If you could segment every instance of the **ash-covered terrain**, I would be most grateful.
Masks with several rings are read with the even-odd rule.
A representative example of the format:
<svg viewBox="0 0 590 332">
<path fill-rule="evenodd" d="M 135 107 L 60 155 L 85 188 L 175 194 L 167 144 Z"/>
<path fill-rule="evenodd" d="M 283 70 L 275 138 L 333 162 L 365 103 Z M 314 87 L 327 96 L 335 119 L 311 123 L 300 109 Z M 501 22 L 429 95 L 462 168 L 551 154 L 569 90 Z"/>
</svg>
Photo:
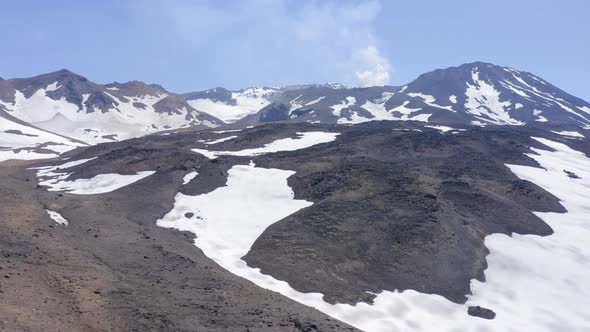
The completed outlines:
<svg viewBox="0 0 590 332">
<path fill-rule="evenodd" d="M 29 79 L 0 80 L 0 302 L 0 330 L 14 331 L 432 331 L 434 326 L 443 331 L 587 331 L 590 323 L 586 310 L 590 296 L 584 281 L 590 271 L 589 222 L 590 183 L 589 104 L 562 91 L 532 74 L 484 63 L 474 63 L 427 73 L 403 87 L 356 88 L 338 85 L 321 85 L 247 89 L 231 92 L 222 88 L 177 95 L 159 86 L 135 82 L 100 85 L 65 70 Z"/>
</svg>

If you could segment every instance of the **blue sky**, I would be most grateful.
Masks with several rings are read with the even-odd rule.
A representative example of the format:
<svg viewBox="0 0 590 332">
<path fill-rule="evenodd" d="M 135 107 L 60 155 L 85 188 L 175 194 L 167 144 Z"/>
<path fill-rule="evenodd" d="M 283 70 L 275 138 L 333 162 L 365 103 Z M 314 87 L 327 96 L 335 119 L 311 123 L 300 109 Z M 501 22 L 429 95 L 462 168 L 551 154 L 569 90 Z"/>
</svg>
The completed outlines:
<svg viewBox="0 0 590 332">
<path fill-rule="evenodd" d="M 426 71 L 473 61 L 486 61 L 532 72 L 574 95 L 590 101 L 590 70 L 590 2 L 584 0 L 488 1 L 462 0 L 369 1 L 321 0 L 313 1 L 293 0 L 211 1 L 152 0 L 55 1 L 3 1 L 0 14 L 4 35 L 1 52 L 0 78 L 26 77 L 63 68 L 67 68 L 100 83 L 134 80 L 159 83 L 172 91 L 183 92 L 222 86 L 234 89 L 250 86 L 337 82 L 365 85 L 378 84 L 404 84 Z"/>
</svg>

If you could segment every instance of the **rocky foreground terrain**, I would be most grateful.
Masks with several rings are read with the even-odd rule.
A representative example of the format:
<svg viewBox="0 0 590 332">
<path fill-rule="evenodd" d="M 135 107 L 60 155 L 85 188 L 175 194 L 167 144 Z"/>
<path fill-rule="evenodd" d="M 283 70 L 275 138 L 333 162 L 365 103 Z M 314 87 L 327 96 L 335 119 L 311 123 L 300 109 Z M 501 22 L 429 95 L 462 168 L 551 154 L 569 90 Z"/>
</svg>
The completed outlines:
<svg viewBox="0 0 590 332">
<path fill-rule="evenodd" d="M 363 308 L 379 308 L 379 294 L 398 291 L 414 291 L 459 309 L 458 319 L 472 319 L 480 327 L 501 317 L 503 308 L 476 301 L 473 285 L 487 280 L 489 247 L 486 237 L 495 234 L 527 234 L 551 238 L 555 231 L 538 212 L 567 213 L 562 199 L 514 173 L 512 164 L 543 169 L 535 157 L 536 151 L 553 151 L 543 140 L 559 143 L 590 156 L 589 130 L 569 125 L 535 123 L 520 127 L 458 125 L 454 128 L 411 121 L 380 121 L 347 126 L 303 123 L 270 124 L 235 130 L 205 130 L 151 135 L 117 142 L 81 147 L 49 160 L 0 162 L 0 303 L 0 330 L 14 331 L 356 331 L 383 317 L 352 313 Z M 261 169 L 293 171 L 285 176 L 294 201 L 306 205 L 269 223 L 242 258 L 243 267 L 227 266 L 226 258 L 210 255 L 207 228 L 223 221 L 208 213 L 208 206 L 190 205 L 179 211 L 181 199 L 191 199 L 231 190 L 241 174 Z M 245 206 L 221 202 L 219 209 L 236 216 L 252 216 L 252 210 L 264 208 L 264 203 L 244 196 Z M 306 147 L 267 149 L 278 141 L 296 144 L 307 133 L 329 133 L 332 137 Z M 406 317 L 401 308 L 389 308 L 387 320 L 405 322 L 406 330 L 426 330 L 424 322 Z M 567 181 L 586 181 L 577 164 L 564 163 L 561 173 Z M 118 187 L 108 175 L 143 177 Z M 263 282 L 261 274 L 288 283 L 288 290 Z M 236 247 L 240 241 L 239 224 L 218 237 L 235 236 Z M 320 293 L 319 302 L 309 302 L 301 294 Z M 176 209 L 180 213 L 171 226 L 162 227 Z M 242 190 L 252 186 L 252 197 L 259 180 L 245 183 Z M 275 204 L 271 194 L 266 204 Z"/>
</svg>

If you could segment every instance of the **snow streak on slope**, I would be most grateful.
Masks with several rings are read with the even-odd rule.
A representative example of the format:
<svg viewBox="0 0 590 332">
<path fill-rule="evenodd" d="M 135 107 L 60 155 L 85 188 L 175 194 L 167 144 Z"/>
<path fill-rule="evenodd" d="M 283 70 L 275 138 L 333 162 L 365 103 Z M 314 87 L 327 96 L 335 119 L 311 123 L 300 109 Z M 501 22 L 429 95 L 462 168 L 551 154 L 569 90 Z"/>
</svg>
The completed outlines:
<svg viewBox="0 0 590 332">
<path fill-rule="evenodd" d="M 501 125 L 503 124 L 518 125 L 522 125 L 523 123 L 510 117 L 510 115 L 506 109 L 512 104 L 508 101 L 500 101 L 500 92 L 495 89 L 494 86 L 484 81 L 479 79 L 479 73 L 476 68 L 472 73 L 473 85 L 468 83 L 466 93 L 467 99 L 464 105 L 468 112 L 474 115 L 482 121 L 489 123 Z"/>
<path fill-rule="evenodd" d="M 339 133 L 318 132 L 305 132 L 301 133 L 297 132 L 298 137 L 296 139 L 288 138 L 280 139 L 267 144 L 260 148 L 246 149 L 238 151 L 212 151 L 201 149 L 192 149 L 192 151 L 202 154 L 211 159 L 215 159 L 217 157 L 222 155 L 245 156 L 254 156 L 262 154 L 284 151 L 292 151 L 306 148 L 318 144 L 330 142 L 336 139 Z"/>
<path fill-rule="evenodd" d="M 552 132 L 563 136 L 577 138 L 585 138 L 585 136 L 576 131 L 552 131 Z"/>
<path fill-rule="evenodd" d="M 89 179 L 77 179 L 73 181 L 69 181 L 57 179 L 50 179 L 39 182 L 40 185 L 49 187 L 48 191 L 65 191 L 69 193 L 83 195 L 107 193 L 118 189 L 138 181 L 155 173 L 155 171 L 144 171 L 131 175 L 123 175 L 114 173 L 106 174 L 99 174 Z"/>
<path fill-rule="evenodd" d="M 193 108 L 207 113 L 222 120 L 227 123 L 232 123 L 248 115 L 253 114 L 269 104 L 268 96 L 278 91 L 276 89 L 268 88 L 249 88 L 238 92 L 232 92 L 231 95 L 235 103 L 229 104 L 221 101 L 217 101 L 209 99 L 198 99 L 186 100 Z"/>
<path fill-rule="evenodd" d="M 457 112 L 451 107 L 453 106 L 444 106 L 436 104 L 436 100 L 433 96 L 420 93 L 408 93 L 407 95 L 411 97 L 417 97 L 421 98 L 426 105 L 436 108 L 444 109 L 453 112 Z M 452 101 L 454 99 L 450 98 L 455 96 L 452 96 L 448 98 Z"/>
<path fill-rule="evenodd" d="M 109 174 L 99 174 L 89 179 L 78 179 L 71 181 L 65 180 L 72 174 L 65 172 L 58 172 L 56 171 L 66 169 L 83 164 L 96 158 L 92 158 L 68 162 L 60 165 L 32 168 L 38 170 L 37 175 L 39 179 L 39 185 L 45 186 L 49 187 L 47 191 L 64 191 L 73 194 L 85 195 L 105 193 L 113 191 L 138 181 L 155 173 L 155 171 L 147 171 L 139 172 L 133 175 Z"/>
<path fill-rule="evenodd" d="M 227 136 L 229 137 L 225 137 L 210 141 L 203 142 L 206 143 L 204 144 L 211 145 L 216 144 L 230 140 L 239 137 L 237 136 Z"/>
<path fill-rule="evenodd" d="M 402 292 L 383 292 L 378 294 L 373 304 L 359 303 L 354 306 L 342 304 L 332 305 L 324 302 L 320 293 L 299 293 L 285 282 L 260 273 L 259 269 L 250 268 L 241 259 L 264 230 L 273 223 L 312 203 L 293 199 L 293 193 L 286 182 L 292 171 L 256 168 L 253 164 L 246 166 L 234 166 L 228 173 L 227 186 L 199 196 L 189 196 L 178 192 L 173 210 L 157 222 L 159 226 L 193 232 L 197 235 L 195 243 L 204 253 L 230 272 L 245 278 L 264 288 L 275 291 L 366 331 L 382 332 L 399 331 L 432 331 L 433 327 L 438 331 L 588 331 L 588 317 L 586 310 L 590 304 L 590 291 L 585 284 L 586 277 L 590 274 L 590 247 L 586 240 L 590 235 L 590 225 L 587 218 L 590 207 L 590 158 L 562 144 L 539 138 L 537 140 L 557 151 L 533 149 L 536 154 L 530 154 L 543 168 L 508 165 L 519 177 L 533 181 L 561 199 L 569 213 L 536 213 L 554 229 L 555 234 L 547 237 L 514 234 L 510 236 L 496 234 L 486 237 L 486 245 L 490 250 L 487 260 L 489 267 L 485 272 L 486 282 L 472 281 L 472 294 L 465 305 L 453 303 L 440 296 L 423 294 L 410 290 Z M 465 314 L 469 305 L 480 305 L 494 310 L 498 314 L 494 320 L 486 320 Z M 577 174 L 581 179 L 570 179 L 563 169 Z M 194 217 L 186 218 L 186 212 L 194 213 Z"/>
</svg>

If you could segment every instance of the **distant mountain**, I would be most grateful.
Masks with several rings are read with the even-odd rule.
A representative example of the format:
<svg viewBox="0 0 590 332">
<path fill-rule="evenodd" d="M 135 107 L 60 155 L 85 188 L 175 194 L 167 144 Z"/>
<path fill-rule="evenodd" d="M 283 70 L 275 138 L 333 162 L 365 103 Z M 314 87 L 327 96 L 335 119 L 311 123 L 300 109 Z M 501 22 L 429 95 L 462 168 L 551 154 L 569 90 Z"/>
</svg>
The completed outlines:
<svg viewBox="0 0 590 332">
<path fill-rule="evenodd" d="M 294 86 L 276 89 L 261 89 L 259 93 L 249 93 L 256 98 L 254 103 L 246 103 L 239 92 L 230 92 L 225 89 L 226 98 L 210 98 L 204 93 L 187 96 L 191 105 L 205 112 L 215 108 L 214 115 L 232 123 L 239 116 L 228 118 L 228 114 L 247 115 L 234 126 L 251 125 L 271 121 L 352 124 L 375 120 L 412 120 L 440 124 L 515 125 L 549 121 L 553 123 L 586 126 L 590 126 L 590 104 L 561 90 L 533 74 L 487 63 L 475 62 L 455 67 L 436 70 L 422 75 L 409 84 L 399 87 L 382 87 L 354 88 L 338 85 L 312 85 Z M 278 107 L 281 103 L 290 110 L 284 113 L 284 107 Z M 271 116 L 273 109 L 278 113 Z"/>
<path fill-rule="evenodd" d="M 150 85 L 137 81 L 103 85 L 92 82 L 81 76 L 66 70 L 59 71 L 30 78 L 4 80 L 0 80 L 0 107 L 9 115 L 43 129 L 90 143 L 121 140 L 140 136 L 159 131 L 183 128 L 203 128 L 214 127 L 224 124 L 220 120 L 204 112 L 195 110 L 181 96 L 168 92 L 160 85 Z"/>
<path fill-rule="evenodd" d="M 521 125 L 548 122 L 552 124 L 590 128 L 590 104 L 557 88 L 539 77 L 530 73 L 482 62 L 474 62 L 423 74 L 407 85 L 359 88 L 336 83 L 296 85 L 280 87 L 252 87 L 233 92 L 221 87 L 207 90 L 180 94 L 170 92 L 160 85 L 134 81 L 124 83 L 98 84 L 67 70 L 62 70 L 29 78 L 0 80 L 0 110 L 4 119 L 4 132 L 15 119 L 23 125 L 55 135 L 90 144 L 128 139 L 164 131 L 194 130 L 224 126 L 228 128 L 240 128 L 274 122 L 298 122 L 349 125 L 378 120 L 415 121 L 443 125 Z M 19 144 L 8 144 L 12 137 L 5 140 L 3 149 L 18 148 Z M 59 140 L 52 136 L 48 141 L 35 141 L 34 147 Z"/>
</svg>

